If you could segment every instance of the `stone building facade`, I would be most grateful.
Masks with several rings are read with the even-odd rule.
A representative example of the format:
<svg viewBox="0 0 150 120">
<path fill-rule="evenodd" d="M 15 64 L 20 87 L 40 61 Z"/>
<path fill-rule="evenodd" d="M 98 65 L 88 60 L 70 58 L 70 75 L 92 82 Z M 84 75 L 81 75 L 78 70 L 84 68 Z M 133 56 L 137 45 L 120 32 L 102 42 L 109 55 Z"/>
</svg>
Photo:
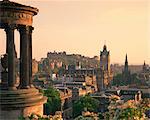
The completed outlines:
<svg viewBox="0 0 150 120">
<path fill-rule="evenodd" d="M 35 75 L 38 71 L 38 63 L 34 58 L 32 61 L 32 74 Z"/>
<path fill-rule="evenodd" d="M 144 60 L 143 68 L 141 72 L 139 73 L 138 78 L 139 79 L 141 80 L 142 85 L 150 87 L 150 68 L 145 62 Z"/>
</svg>

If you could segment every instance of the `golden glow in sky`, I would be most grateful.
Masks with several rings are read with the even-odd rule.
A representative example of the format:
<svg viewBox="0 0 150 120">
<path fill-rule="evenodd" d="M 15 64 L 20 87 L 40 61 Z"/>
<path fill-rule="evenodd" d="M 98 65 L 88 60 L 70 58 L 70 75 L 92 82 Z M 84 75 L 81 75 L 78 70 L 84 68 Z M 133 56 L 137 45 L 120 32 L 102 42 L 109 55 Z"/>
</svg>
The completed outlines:
<svg viewBox="0 0 150 120">
<path fill-rule="evenodd" d="M 46 57 L 47 52 L 58 51 L 65 51 L 68 53 L 82 54 L 83 55 L 92 57 L 96 55 L 99 56 L 99 52 L 103 47 L 105 39 L 107 47 L 110 51 L 112 63 L 124 63 L 126 53 L 128 54 L 128 58 L 129 64 L 143 64 L 144 60 L 150 65 L 150 5 L 149 0 L 52 0 L 16 0 L 17 2 L 36 7 L 40 10 L 38 15 L 34 17 L 34 25 L 35 29 L 33 33 L 33 57 L 39 60 L 42 57 Z M 0 54 L 3 54 L 5 51 L 5 32 L 2 30 L 0 30 L 0 34 L 1 38 L 0 43 Z M 19 49 L 19 34 L 16 30 L 15 34 L 16 36 L 16 45 L 18 51 Z"/>
</svg>

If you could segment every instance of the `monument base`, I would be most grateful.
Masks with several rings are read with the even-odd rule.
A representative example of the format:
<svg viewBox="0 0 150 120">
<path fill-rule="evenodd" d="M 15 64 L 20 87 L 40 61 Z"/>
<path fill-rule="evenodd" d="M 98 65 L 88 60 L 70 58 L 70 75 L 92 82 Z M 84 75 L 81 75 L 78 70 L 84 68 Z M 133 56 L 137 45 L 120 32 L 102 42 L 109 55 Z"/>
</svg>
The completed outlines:
<svg viewBox="0 0 150 120">
<path fill-rule="evenodd" d="M 46 103 L 47 99 L 47 98 L 42 95 L 38 90 L 34 88 L 29 88 L 31 89 L 27 89 L 9 90 L 1 90 L 0 93 L 0 111 L 0 120 L 18 120 L 18 118 L 22 116 L 24 117 L 31 116 L 29 115 L 34 114 L 42 116 L 43 114 L 43 104 Z"/>
</svg>

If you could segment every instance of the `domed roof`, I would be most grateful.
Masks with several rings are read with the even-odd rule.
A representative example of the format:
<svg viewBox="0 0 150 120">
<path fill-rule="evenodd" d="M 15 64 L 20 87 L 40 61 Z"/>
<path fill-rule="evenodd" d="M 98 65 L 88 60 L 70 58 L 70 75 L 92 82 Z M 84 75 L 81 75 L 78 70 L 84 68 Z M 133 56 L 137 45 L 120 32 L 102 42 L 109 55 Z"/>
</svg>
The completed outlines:
<svg viewBox="0 0 150 120">
<path fill-rule="evenodd" d="M 8 0 L 2 0 L 4 1 L 0 1 L 0 10 L 5 9 L 12 10 L 10 9 L 21 10 L 28 11 L 34 13 L 35 16 L 38 12 L 38 9 L 33 7 L 24 5 L 14 2 L 12 2 Z"/>
</svg>

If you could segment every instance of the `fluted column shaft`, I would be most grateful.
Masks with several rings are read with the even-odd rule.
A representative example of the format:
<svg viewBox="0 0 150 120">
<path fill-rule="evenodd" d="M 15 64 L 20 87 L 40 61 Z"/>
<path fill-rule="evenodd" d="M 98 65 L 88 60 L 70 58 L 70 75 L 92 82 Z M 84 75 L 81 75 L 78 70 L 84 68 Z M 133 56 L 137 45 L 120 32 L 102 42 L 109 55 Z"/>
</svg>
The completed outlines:
<svg viewBox="0 0 150 120">
<path fill-rule="evenodd" d="M 29 88 L 29 75 L 30 71 L 29 62 L 29 55 L 30 57 L 29 50 L 29 26 L 21 26 L 19 27 L 20 37 L 20 88 Z"/>
<path fill-rule="evenodd" d="M 8 56 L 8 88 L 11 89 L 16 89 L 15 84 L 16 81 L 15 76 L 15 66 L 16 68 L 15 63 L 15 57 L 16 59 L 15 55 L 16 57 L 15 53 L 15 49 L 14 38 L 14 34 L 15 26 L 11 25 L 8 25 L 5 29 L 6 33 L 7 45 L 7 49 L 6 47 L 7 51 L 6 49 Z"/>
<path fill-rule="evenodd" d="M 33 87 L 32 76 L 32 32 L 34 28 L 31 26 L 29 28 L 29 83 L 30 87 Z"/>
</svg>

